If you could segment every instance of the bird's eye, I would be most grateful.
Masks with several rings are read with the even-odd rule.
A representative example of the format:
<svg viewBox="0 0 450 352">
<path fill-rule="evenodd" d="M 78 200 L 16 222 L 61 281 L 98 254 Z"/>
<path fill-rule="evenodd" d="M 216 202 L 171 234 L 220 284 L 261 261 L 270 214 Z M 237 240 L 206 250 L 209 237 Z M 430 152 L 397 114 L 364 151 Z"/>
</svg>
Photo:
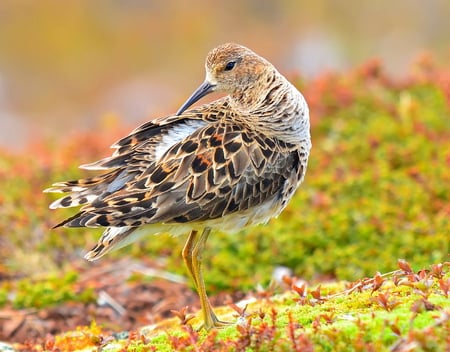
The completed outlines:
<svg viewBox="0 0 450 352">
<path fill-rule="evenodd" d="M 224 69 L 224 71 L 229 71 L 233 69 L 235 67 L 236 63 L 235 61 L 231 61 L 227 63 Z"/>
</svg>

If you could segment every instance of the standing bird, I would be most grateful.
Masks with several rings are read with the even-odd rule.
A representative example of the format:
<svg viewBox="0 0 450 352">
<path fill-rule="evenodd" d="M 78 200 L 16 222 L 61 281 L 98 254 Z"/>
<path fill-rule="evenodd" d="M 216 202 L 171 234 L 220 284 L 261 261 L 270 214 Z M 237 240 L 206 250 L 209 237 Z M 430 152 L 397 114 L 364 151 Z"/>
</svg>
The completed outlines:
<svg viewBox="0 0 450 352">
<path fill-rule="evenodd" d="M 208 299 L 202 274 L 201 257 L 208 237 L 213 229 L 234 233 L 246 226 L 265 223 L 283 210 L 304 178 L 311 145 L 308 105 L 300 92 L 266 60 L 244 46 L 228 43 L 214 48 L 206 58 L 206 79 L 174 115 L 147 122 L 113 145 L 115 151 L 112 156 L 80 167 L 89 170 L 107 170 L 102 175 L 79 180 L 56 183 L 45 192 L 70 193 L 50 204 L 50 209 L 82 206 L 78 213 L 54 227 L 106 227 L 97 245 L 85 257 L 88 261 L 96 260 L 111 250 L 124 246 L 147 234 L 169 233 L 173 235 L 189 234 L 182 255 L 199 296 L 206 330 L 227 324 L 217 318 Z M 227 96 L 207 104 L 187 110 L 194 103 L 211 92 L 224 92 Z"/>
</svg>

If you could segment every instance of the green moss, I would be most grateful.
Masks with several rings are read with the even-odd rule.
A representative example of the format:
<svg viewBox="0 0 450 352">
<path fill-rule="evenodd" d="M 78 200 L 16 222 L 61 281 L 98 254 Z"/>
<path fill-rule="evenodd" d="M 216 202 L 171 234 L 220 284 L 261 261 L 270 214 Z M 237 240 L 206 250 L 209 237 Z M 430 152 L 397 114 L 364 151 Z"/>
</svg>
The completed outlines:
<svg viewBox="0 0 450 352">
<path fill-rule="evenodd" d="M 8 301 L 8 291 L 4 288 L 0 288 L 0 308 L 4 306 Z"/>
<path fill-rule="evenodd" d="M 292 291 L 279 296 L 275 296 L 269 300 L 258 300 L 249 304 L 247 311 L 250 316 L 249 325 L 239 327 L 231 326 L 217 332 L 197 333 L 186 327 L 180 329 L 176 325 L 155 336 L 147 335 L 145 346 L 151 346 L 158 351 L 174 350 L 185 351 L 196 350 L 203 351 L 204 345 L 214 340 L 216 351 L 233 351 L 246 346 L 246 351 L 291 351 L 300 346 L 309 346 L 318 351 L 349 351 L 374 349 L 378 351 L 387 351 L 390 347 L 407 340 L 424 350 L 437 351 L 445 345 L 446 333 L 446 323 L 437 323 L 444 315 L 444 311 L 450 309 L 450 302 L 438 285 L 438 279 L 429 276 L 419 279 L 403 274 L 397 274 L 409 285 L 396 285 L 386 278 L 381 288 L 373 292 L 369 285 L 364 291 L 327 297 L 322 294 L 323 302 L 302 305 L 297 302 L 298 294 Z M 379 295 L 387 295 L 389 300 L 394 300 L 398 303 L 388 310 L 376 301 Z M 415 310 L 415 303 L 425 298 L 431 304 L 429 310 Z M 321 293 L 328 292 L 336 293 L 336 288 L 342 285 L 331 284 L 322 286 Z M 420 292 L 413 286 L 420 287 L 423 282 L 424 286 Z"/>
<path fill-rule="evenodd" d="M 67 273 L 61 277 L 57 276 L 51 276 L 37 280 L 23 279 L 10 284 L 5 283 L 0 286 L 0 293 L 3 290 L 9 293 L 4 299 L 3 304 L 10 302 L 14 308 L 18 309 L 27 308 L 42 308 L 66 302 L 81 302 L 85 303 L 95 301 L 95 291 L 91 288 L 85 288 L 81 290 L 75 288 L 78 278 L 78 274 L 72 271 Z"/>
</svg>

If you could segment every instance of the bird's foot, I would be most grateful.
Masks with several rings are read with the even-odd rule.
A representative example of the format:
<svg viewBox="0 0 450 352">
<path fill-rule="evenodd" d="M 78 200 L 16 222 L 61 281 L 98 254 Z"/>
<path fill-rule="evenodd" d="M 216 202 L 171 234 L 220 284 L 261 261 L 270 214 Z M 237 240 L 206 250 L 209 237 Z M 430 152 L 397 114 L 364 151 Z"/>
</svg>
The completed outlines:
<svg viewBox="0 0 450 352">
<path fill-rule="evenodd" d="M 209 319 L 205 319 L 204 323 L 196 330 L 199 331 L 203 329 L 207 331 L 209 331 L 213 329 L 222 329 L 235 324 L 235 322 L 221 321 L 223 320 L 218 319 L 216 315 L 214 314 L 211 316 L 207 318 Z"/>
</svg>

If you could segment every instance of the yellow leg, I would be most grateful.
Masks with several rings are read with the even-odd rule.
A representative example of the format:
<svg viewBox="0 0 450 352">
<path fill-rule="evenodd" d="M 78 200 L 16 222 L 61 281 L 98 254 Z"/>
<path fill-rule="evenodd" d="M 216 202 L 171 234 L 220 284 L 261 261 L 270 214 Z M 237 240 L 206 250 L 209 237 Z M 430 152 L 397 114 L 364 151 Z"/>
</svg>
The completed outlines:
<svg viewBox="0 0 450 352">
<path fill-rule="evenodd" d="M 204 320 L 203 328 L 207 330 L 225 326 L 231 323 L 223 322 L 218 319 L 214 312 L 207 296 L 201 268 L 202 262 L 202 252 L 211 230 L 212 229 L 206 227 L 198 239 L 197 236 L 197 231 L 193 231 L 190 233 L 182 252 L 183 258 L 189 273 L 194 283 L 196 289 L 199 296 Z"/>
<path fill-rule="evenodd" d="M 192 266 L 192 253 L 198 232 L 194 230 L 192 230 L 189 235 L 184 247 L 182 251 L 182 257 L 186 266 L 188 270 L 188 273 L 194 284 L 196 290 L 198 291 L 198 287 L 197 280 L 194 274 L 194 270 Z"/>
</svg>

